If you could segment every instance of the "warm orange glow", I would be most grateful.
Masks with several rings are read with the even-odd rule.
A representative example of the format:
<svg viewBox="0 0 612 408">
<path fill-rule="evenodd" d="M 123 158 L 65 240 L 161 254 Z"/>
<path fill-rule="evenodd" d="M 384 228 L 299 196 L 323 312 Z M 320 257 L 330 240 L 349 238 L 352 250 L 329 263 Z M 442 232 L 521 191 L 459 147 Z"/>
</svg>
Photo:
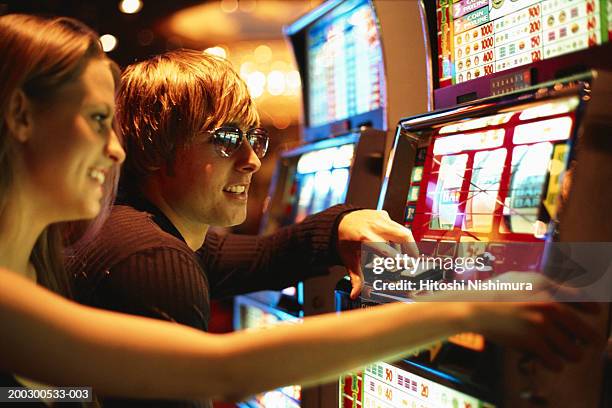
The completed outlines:
<svg viewBox="0 0 612 408">
<path fill-rule="evenodd" d="M 292 22 L 320 3 L 302 0 L 270 0 L 248 1 L 243 5 L 243 1 L 227 0 L 221 2 L 208 2 L 180 10 L 168 18 L 162 26 L 167 36 L 176 35 L 182 37 L 190 43 L 206 45 L 201 48 L 212 46 L 211 42 L 230 44 L 239 41 L 282 39 L 282 26 Z"/>
<path fill-rule="evenodd" d="M 259 110 L 262 122 L 283 129 L 298 122 L 300 113 L 302 81 L 294 61 L 294 57 L 282 35 L 282 27 L 292 22 L 322 2 L 319 0 L 226 0 L 204 3 L 183 9 L 170 16 L 159 28 L 167 38 L 174 38 L 173 45 L 179 40 L 184 47 L 199 49 L 219 55 L 222 53 L 217 48 L 221 43 L 227 58 L 246 82 Z"/>
<path fill-rule="evenodd" d="M 449 343 L 450 342 L 469 349 L 477 351 L 483 351 L 485 346 L 485 341 L 484 337 L 478 334 L 474 333 L 461 333 L 448 338 Z"/>
<path fill-rule="evenodd" d="M 222 11 L 227 13 L 231 13 L 235 12 L 238 8 L 238 0 L 221 0 L 220 7 Z"/>
<path fill-rule="evenodd" d="M 291 52 L 284 40 L 276 40 L 263 43 L 258 41 L 240 42 L 229 46 L 229 60 L 247 83 L 249 90 L 254 98 L 264 122 L 270 124 L 279 129 L 283 129 L 298 122 L 300 107 L 301 83 Z M 266 58 L 261 58 L 261 54 L 265 54 Z"/>
<path fill-rule="evenodd" d="M 254 52 L 253 53 L 256 61 L 261 63 L 265 63 L 269 62 L 272 57 L 272 52 L 271 48 L 267 45 L 266 44 L 262 44 L 255 48 Z"/>
</svg>

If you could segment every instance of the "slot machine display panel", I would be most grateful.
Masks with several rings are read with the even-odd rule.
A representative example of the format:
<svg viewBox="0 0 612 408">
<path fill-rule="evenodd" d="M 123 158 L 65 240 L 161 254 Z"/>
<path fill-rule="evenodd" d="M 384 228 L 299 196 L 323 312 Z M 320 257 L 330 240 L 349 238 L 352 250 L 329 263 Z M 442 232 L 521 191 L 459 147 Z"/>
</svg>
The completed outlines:
<svg viewBox="0 0 612 408">
<path fill-rule="evenodd" d="M 345 2 L 332 12 L 315 22 L 307 30 L 306 37 L 308 78 L 307 83 L 308 116 L 307 124 L 310 128 L 345 119 L 383 108 L 385 98 L 383 93 L 385 88 L 383 66 L 383 59 L 375 14 L 373 9 L 366 0 L 351 0 Z"/>
<path fill-rule="evenodd" d="M 341 137 L 320 141 L 292 149 L 282 153 L 271 182 L 271 189 L 264 213 L 260 234 L 271 234 L 279 228 L 299 222 L 309 215 L 321 211 L 334 205 L 345 202 L 349 186 L 351 168 L 359 141 L 359 132 Z M 280 292 L 274 291 L 264 291 L 248 295 L 265 303 L 276 307 L 297 317 L 303 317 L 304 285 L 301 281 L 297 286 L 286 288 Z"/>
<path fill-rule="evenodd" d="M 566 82 L 560 82 L 537 88 L 401 120 L 391 154 L 392 163 L 383 183 L 379 208 L 387 210 L 393 219 L 410 228 L 421 249 L 428 248 L 433 256 L 463 256 L 459 252 L 469 243 L 478 247 L 478 251 L 502 252 L 503 243 L 536 242 L 551 239 L 555 229 L 563 178 L 572 160 L 578 127 L 589 92 L 588 76 L 582 76 Z M 482 406 L 497 406 L 502 394 L 495 367 L 501 363 L 499 351 L 478 334 L 462 333 L 392 365 L 475 399 Z M 342 295 L 338 296 L 340 310 L 372 306 L 390 301 L 389 294 L 373 290 L 358 301 L 352 302 Z M 368 371 L 341 379 L 341 407 L 353 406 L 355 395 L 348 392 L 359 384 L 366 387 Z M 439 400 L 428 399 L 424 406 L 441 407 L 447 406 Z M 507 264 L 494 268 L 494 273 L 502 273 Z M 361 404 L 367 399 L 365 390 L 360 392 Z M 522 261 L 534 262 L 521 255 Z M 393 407 L 396 401 L 385 401 Z"/>
<path fill-rule="evenodd" d="M 358 0 L 338 1 L 334 0 L 325 3 L 312 12 L 285 28 L 285 33 L 292 45 L 303 84 L 303 139 L 308 142 L 329 138 L 332 135 L 342 134 L 365 125 L 377 129 L 386 129 L 386 80 L 378 21 L 373 3 L 368 0 Z"/>
<path fill-rule="evenodd" d="M 375 408 L 382 407 L 386 408 L 397 407 L 425 407 L 430 408 L 447 407 L 494 408 L 492 404 L 448 386 L 443 385 L 440 381 L 436 382 L 430 380 L 413 372 L 404 370 L 396 365 L 379 362 L 366 367 L 361 375 L 353 375 L 345 379 L 341 386 L 341 401 L 343 407 L 354 407 Z"/>
<path fill-rule="evenodd" d="M 460 242 L 466 240 L 502 242 L 507 241 L 533 241 L 541 239 L 546 232 L 538 229 L 538 221 L 554 219 L 558 206 L 557 195 L 560 189 L 561 177 L 566 168 L 575 121 L 574 109 L 579 105 L 579 96 L 573 96 L 543 104 L 526 105 L 515 111 L 506 112 L 426 131 L 420 136 L 431 140 L 423 161 L 417 161 L 411 175 L 403 223 L 411 228 L 416 239 L 439 240 Z M 550 116 L 532 118 L 529 112 L 541 108 L 550 111 Z M 463 130 L 475 127 L 481 123 L 485 126 L 464 132 Z"/>
<path fill-rule="evenodd" d="M 499 0 L 438 0 L 423 2 L 428 18 L 429 41 L 432 52 L 432 74 L 435 104 L 436 108 L 453 106 L 462 102 L 505 93 L 593 69 L 609 69 L 612 46 L 609 41 L 612 30 L 612 3 L 608 0 L 523 0 L 519 1 Z"/>
<path fill-rule="evenodd" d="M 262 233 L 267 234 L 283 226 L 290 225 L 301 221 L 307 216 L 345 201 L 349 183 L 350 169 L 359 139 L 359 134 L 353 133 L 342 137 L 325 140 L 300 147 L 283 153 L 273 178 L 274 190 L 270 195 L 269 207 L 265 210 L 266 218 L 262 224 Z"/>
<path fill-rule="evenodd" d="M 577 132 L 585 103 L 590 97 L 590 69 L 612 69 L 612 46 L 610 42 L 612 2 L 605 0 L 441 0 L 421 2 L 431 71 L 428 78 L 435 111 L 400 121 L 381 193 L 379 208 L 387 210 L 393 219 L 410 227 L 421 248 L 431 255 L 443 257 L 461 256 L 466 248 L 480 252 L 486 249 L 499 256 L 511 241 L 515 246 L 554 239 L 564 177 L 573 158 Z M 504 405 L 506 390 L 499 375 L 508 351 L 491 345 L 481 336 L 467 333 L 446 340 L 392 365 L 478 399 L 476 406 Z M 365 378 L 367 371 L 340 379 L 341 406 L 365 406 Z M 338 310 L 344 310 L 372 306 L 400 299 L 382 291 L 373 291 L 356 301 L 350 301 L 345 288 L 337 292 Z M 368 406 L 410 406 L 411 401 L 394 401 L 382 399 Z M 420 400 L 415 406 L 447 407 L 448 401 Z M 518 259 L 533 266 L 540 258 L 521 255 L 508 259 Z M 530 396 L 516 395 L 523 405 L 533 402 Z M 508 372 L 510 380 L 520 375 L 514 365 Z M 504 265 L 493 265 L 500 274 Z"/>
<path fill-rule="evenodd" d="M 496 368 L 501 357 L 498 351 L 484 340 L 482 336 L 472 333 L 461 333 L 450 338 L 443 342 L 436 343 L 425 349 L 419 350 L 401 360 L 392 363 L 378 362 L 339 378 L 339 408 L 364 407 L 384 407 L 388 408 L 409 407 L 447 408 L 456 406 L 465 407 L 493 408 L 497 406 L 498 396 L 500 392 Z M 347 310 L 377 306 L 390 300 L 375 295 L 353 301 L 348 298 L 349 289 L 337 291 L 339 310 Z"/>
<path fill-rule="evenodd" d="M 440 87 L 460 83 L 498 72 L 590 48 L 596 47 L 608 42 L 610 29 L 609 4 L 608 0 L 572 0 L 478 1 L 465 1 L 437 0 L 437 12 L 439 16 L 437 28 L 437 43 L 440 50 L 438 65 L 438 78 Z"/>
<path fill-rule="evenodd" d="M 401 169 L 401 163 L 394 164 L 385 183 L 382 206 L 403 224 L 411 229 L 416 240 L 451 242 L 540 242 L 555 231 L 547 225 L 556 219 L 559 208 L 563 177 L 573 156 L 577 126 L 588 90 L 588 83 L 578 80 L 536 89 L 404 120 L 396 139 L 395 149 L 406 148 L 406 141 L 415 151 L 412 167 Z M 402 183 L 391 188 L 389 183 Z"/>
</svg>

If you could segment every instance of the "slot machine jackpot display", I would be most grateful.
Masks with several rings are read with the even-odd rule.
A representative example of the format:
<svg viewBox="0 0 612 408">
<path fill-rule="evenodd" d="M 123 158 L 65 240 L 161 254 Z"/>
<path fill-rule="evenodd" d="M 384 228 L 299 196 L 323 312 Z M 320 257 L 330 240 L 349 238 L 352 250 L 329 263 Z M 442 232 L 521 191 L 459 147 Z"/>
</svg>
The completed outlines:
<svg viewBox="0 0 612 408">
<path fill-rule="evenodd" d="M 364 0 L 350 0 L 325 3 L 287 28 L 286 33 L 293 47 L 303 84 L 304 107 L 302 145 L 281 153 L 271 184 L 260 232 L 266 235 L 281 227 L 302 221 L 307 216 L 339 203 L 348 203 L 368 208 L 375 208 L 379 194 L 386 137 L 386 86 L 381 43 L 376 14 L 371 2 Z M 238 329 L 247 329 L 269 324 L 279 324 L 295 322 L 308 315 L 334 311 L 334 288 L 345 272 L 339 268 L 332 270 L 328 276 L 316 278 L 281 291 L 265 291 L 235 298 L 234 326 Z M 298 385 L 264 393 L 242 404 L 246 406 L 292 406 L 313 407 L 321 405 L 323 387 L 302 390 Z M 333 385 L 329 391 L 335 399 L 338 390 Z"/>
<path fill-rule="evenodd" d="M 612 69 L 612 49 L 609 43 L 611 1 L 509 1 L 473 1 L 422 2 L 430 42 L 431 82 L 435 111 L 400 120 L 381 192 L 379 208 L 387 210 L 393 219 L 411 228 L 423 254 L 446 258 L 465 256 L 466 251 L 485 251 L 492 255 L 491 274 L 510 269 L 511 264 L 503 262 L 508 246 L 555 240 L 563 180 L 576 156 L 577 135 L 590 99 L 593 80 L 589 69 Z M 573 367 L 572 380 L 541 382 L 543 368 L 507 357 L 517 353 L 492 345 L 479 335 L 464 332 L 393 364 L 374 364 L 340 380 L 340 407 L 499 407 L 570 406 L 596 406 L 601 392 L 601 358 L 589 367 Z M 346 290 L 337 291 L 338 310 L 375 306 L 397 298 L 390 293 L 373 288 L 357 302 L 349 301 Z M 437 270 L 427 270 L 419 277 L 443 282 L 453 278 Z M 504 260 L 533 264 L 525 253 Z"/>
<path fill-rule="evenodd" d="M 436 107 L 452 106 L 462 102 L 504 93 L 584 71 L 590 68 L 606 68 L 609 54 L 612 50 L 609 41 L 612 30 L 612 3 L 608 0 L 438 0 L 424 3 L 428 17 L 432 55 L 432 67 L 434 95 Z M 473 81 L 486 77 L 486 81 Z"/>
<path fill-rule="evenodd" d="M 439 40 L 440 54 L 438 63 L 439 77 L 442 86 L 459 83 L 512 68 L 598 46 L 608 41 L 611 28 L 608 13 L 608 0 L 594 0 L 581 1 L 571 0 L 528 0 L 522 1 L 500 0 L 493 1 L 483 0 L 453 2 L 441 0 L 438 4 L 438 11 L 442 17 Z"/>
</svg>

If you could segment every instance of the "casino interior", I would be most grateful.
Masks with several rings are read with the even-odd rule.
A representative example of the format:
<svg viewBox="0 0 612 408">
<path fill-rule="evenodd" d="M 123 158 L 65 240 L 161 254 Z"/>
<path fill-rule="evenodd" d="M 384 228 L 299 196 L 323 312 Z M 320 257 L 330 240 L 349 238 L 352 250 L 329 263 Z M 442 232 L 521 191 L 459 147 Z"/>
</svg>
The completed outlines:
<svg viewBox="0 0 612 408">
<path fill-rule="evenodd" d="M 21 0 L 0 2 L 0 11 L 66 15 L 80 19 L 102 34 L 101 40 L 107 54 L 122 66 L 165 50 L 186 47 L 227 58 L 245 80 L 265 125 L 272 132 L 270 154 L 254 179 L 247 221 L 232 232 L 268 234 L 341 202 L 386 211 L 393 220 L 411 229 L 421 253 L 449 259 L 476 253 L 488 256 L 487 268 L 474 269 L 471 278 L 486 279 L 524 266 L 544 270 L 549 259 L 545 254 L 551 242 L 612 242 L 610 214 L 598 213 L 592 200 L 612 200 L 610 180 L 612 113 L 608 107 L 612 92 L 612 0 L 271 0 L 171 1 L 130 0 L 102 2 Z M 528 355 L 499 346 L 478 334 L 462 333 L 394 362 L 379 362 L 357 370 L 324 386 L 308 387 L 293 385 L 263 393 L 239 404 L 243 407 L 374 408 L 611 407 L 612 363 L 598 353 L 586 354 L 580 362 L 567 366 L 562 373 L 550 373 Z M 400 295 L 373 288 L 366 274 L 366 287 L 358 299 L 349 299 L 350 286 L 344 268 L 334 267 L 328 274 L 279 291 L 257 292 L 214 303 L 211 331 L 224 332 L 295 323 L 307 316 L 375 306 L 392 301 L 414 302 L 410 290 Z M 438 268 L 421 268 L 406 279 L 448 282 L 469 277 L 452 275 Z M 609 300 L 594 323 L 604 336 L 611 337 Z M 524 245 L 537 245 L 543 250 L 536 254 L 526 253 Z M 601 153 L 609 157 L 601 166 L 593 164 Z"/>
</svg>

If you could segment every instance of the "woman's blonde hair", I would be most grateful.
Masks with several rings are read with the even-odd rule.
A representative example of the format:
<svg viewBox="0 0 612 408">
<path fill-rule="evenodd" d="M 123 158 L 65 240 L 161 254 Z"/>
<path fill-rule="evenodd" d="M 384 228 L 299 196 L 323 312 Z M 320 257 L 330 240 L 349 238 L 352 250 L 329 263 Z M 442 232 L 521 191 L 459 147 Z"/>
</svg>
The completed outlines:
<svg viewBox="0 0 612 408">
<path fill-rule="evenodd" d="M 79 78 L 89 62 L 94 59 L 108 59 L 117 86 L 119 79 L 119 68 L 107 57 L 102 49 L 97 34 L 85 25 L 74 19 L 62 17 L 56 18 L 46 18 L 29 15 L 12 14 L 0 17 L 0 100 L 1 115 L 0 116 L 0 214 L 5 211 L 11 190 L 16 179 L 14 162 L 16 143 L 9 134 L 5 119 L 11 97 L 17 90 L 22 90 L 33 103 L 42 105 L 52 103 L 56 91 L 63 85 Z M 68 232 L 74 241 L 79 234 L 90 234 L 102 221 L 114 198 L 118 176 L 118 168 L 107 180 L 105 200 L 102 207 L 104 214 L 93 222 L 81 223 L 59 223 L 48 226 L 38 238 L 31 255 L 30 259 L 36 269 L 39 283 L 66 296 L 71 296 L 71 280 L 66 274 L 63 264 L 63 245 Z"/>
</svg>

